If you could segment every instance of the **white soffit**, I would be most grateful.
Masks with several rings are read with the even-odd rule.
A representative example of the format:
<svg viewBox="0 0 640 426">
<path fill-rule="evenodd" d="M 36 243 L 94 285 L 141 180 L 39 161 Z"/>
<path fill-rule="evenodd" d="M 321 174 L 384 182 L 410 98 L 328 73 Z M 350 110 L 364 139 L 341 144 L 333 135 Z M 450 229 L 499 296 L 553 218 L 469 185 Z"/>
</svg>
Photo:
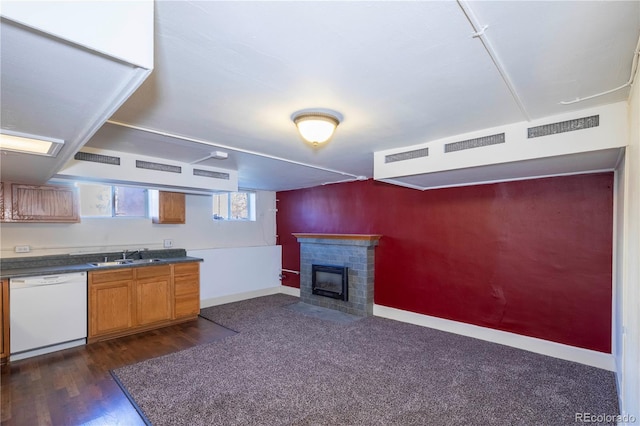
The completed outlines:
<svg viewBox="0 0 640 426">
<path fill-rule="evenodd" d="M 137 155 L 85 147 L 55 175 L 55 179 L 62 179 L 82 181 L 96 181 L 117 184 L 123 184 L 198 193 L 209 193 L 221 191 L 238 191 L 238 171 L 197 164 L 191 164 L 149 156 Z"/>
<path fill-rule="evenodd" d="M 608 170 L 614 170 L 627 142 L 626 103 L 618 103 L 601 107 L 548 117 L 530 122 L 523 122 L 455 136 L 426 143 L 397 149 L 374 152 L 374 179 L 420 189 L 424 189 L 546 176 Z M 528 130 L 544 126 L 539 134 Z M 544 136 L 537 136 L 547 131 L 551 133 Z M 490 142 L 482 146 L 483 140 Z M 464 149 L 457 149 L 457 144 Z"/>
<path fill-rule="evenodd" d="M 455 170 L 438 172 L 393 178 L 378 179 L 384 182 L 414 189 L 423 190 L 472 185 L 557 176 L 612 171 L 616 166 L 624 152 L 624 148 L 615 148 L 605 150 L 540 159 L 528 160 L 510 163 L 503 163 L 490 166 L 481 166 Z"/>
<path fill-rule="evenodd" d="M 44 183 L 71 158 L 74 154 L 141 83 L 149 75 L 150 71 L 87 49 L 17 23 L 3 17 L 0 26 L 0 48 L 2 52 L 0 66 L 2 70 L 0 101 L 1 124 L 3 129 L 64 140 L 65 144 L 56 157 L 46 157 L 5 151 L 0 158 L 0 179 L 29 183 Z"/>
</svg>

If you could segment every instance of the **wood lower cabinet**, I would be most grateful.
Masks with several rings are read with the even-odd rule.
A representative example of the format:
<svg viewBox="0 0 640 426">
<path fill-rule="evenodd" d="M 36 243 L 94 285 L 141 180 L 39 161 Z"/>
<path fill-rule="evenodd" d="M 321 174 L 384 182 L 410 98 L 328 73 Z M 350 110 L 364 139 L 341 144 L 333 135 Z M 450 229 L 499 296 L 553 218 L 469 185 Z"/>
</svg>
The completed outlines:
<svg viewBox="0 0 640 426">
<path fill-rule="evenodd" d="M 89 319 L 89 338 L 116 333 L 122 333 L 128 331 L 134 324 L 134 277 L 133 268 L 114 271 L 93 272 L 89 273 L 89 301 L 88 305 Z"/>
<path fill-rule="evenodd" d="M 156 266 L 137 268 L 133 269 L 136 273 L 135 291 L 136 309 L 136 325 L 146 325 L 158 322 L 167 321 L 172 319 L 172 288 L 171 284 L 172 278 L 170 265 L 165 265 L 161 266 Z"/>
<path fill-rule="evenodd" d="M 122 269 L 89 272 L 89 313 L 89 333 L 88 338 L 89 342 L 109 339 L 152 329 L 195 318 L 199 312 L 199 264 L 195 262 L 124 268 Z"/>
<path fill-rule="evenodd" d="M 199 263 L 192 262 L 173 265 L 174 287 L 174 298 L 175 302 L 174 315 L 175 319 L 194 317 L 200 313 L 200 294 Z"/>
<path fill-rule="evenodd" d="M 0 358 L 0 362 L 5 363 L 9 356 L 10 351 L 9 344 L 9 283 L 6 279 L 1 282 L 2 287 L 0 293 L 0 351 L 1 349 Z"/>
</svg>

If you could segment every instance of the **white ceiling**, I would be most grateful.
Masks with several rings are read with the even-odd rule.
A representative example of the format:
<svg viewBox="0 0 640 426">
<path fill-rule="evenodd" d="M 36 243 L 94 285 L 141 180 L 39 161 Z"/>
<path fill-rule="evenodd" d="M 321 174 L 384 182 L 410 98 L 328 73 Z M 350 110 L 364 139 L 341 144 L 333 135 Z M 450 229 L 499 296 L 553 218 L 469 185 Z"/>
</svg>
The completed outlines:
<svg viewBox="0 0 640 426">
<path fill-rule="evenodd" d="M 86 144 L 91 147 L 193 162 L 220 148 L 230 154 L 227 160 L 207 160 L 200 164 L 238 170 L 240 187 L 271 190 L 295 189 L 358 176 L 373 176 L 373 151 L 413 145 L 457 134 L 627 100 L 629 88 L 567 106 L 559 103 L 620 87 L 629 80 L 635 48 L 640 34 L 640 1 L 555 2 L 527 1 L 458 3 L 453 1 L 383 2 L 266 2 L 157 1 L 155 13 L 155 66 L 151 75 Z M 32 94 L 22 80 L 20 67 L 6 68 L 5 54 L 11 50 L 13 41 L 5 39 L 3 22 L 2 58 L 2 128 L 9 113 L 13 128 L 56 137 L 59 133 L 76 131 L 56 114 L 67 97 L 82 98 L 94 84 L 97 91 L 104 83 L 95 77 L 86 88 L 82 78 L 71 77 L 64 87 L 47 87 L 46 79 L 37 78 Z M 300 140 L 290 116 L 298 110 L 317 107 L 337 110 L 344 118 L 331 142 L 315 150 Z M 512 93 L 479 37 L 474 37 L 473 20 L 486 27 L 485 37 L 511 83 Z M 27 51 L 16 41 L 29 61 L 21 66 L 47 69 L 50 63 L 38 53 L 46 46 Z M 21 99 L 21 90 L 39 99 Z M 41 107 L 35 115 L 28 109 L 37 103 Z M 3 180 L 15 177 L 3 170 Z M 2 169 L 9 165 L 3 155 Z"/>
</svg>

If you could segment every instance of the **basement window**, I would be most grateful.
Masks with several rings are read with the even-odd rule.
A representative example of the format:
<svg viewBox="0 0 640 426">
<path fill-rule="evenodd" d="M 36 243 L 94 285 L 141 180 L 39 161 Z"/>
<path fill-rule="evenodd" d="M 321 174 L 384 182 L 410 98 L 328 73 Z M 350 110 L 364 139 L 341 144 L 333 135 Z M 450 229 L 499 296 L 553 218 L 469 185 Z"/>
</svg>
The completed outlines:
<svg viewBox="0 0 640 426">
<path fill-rule="evenodd" d="M 242 192 L 219 193 L 213 195 L 213 220 L 251 221 L 256 221 L 255 208 L 255 192 L 242 191 Z"/>
<path fill-rule="evenodd" d="M 148 217 L 148 192 L 146 188 L 79 183 L 78 185 L 80 196 L 80 215 L 83 217 Z"/>
</svg>

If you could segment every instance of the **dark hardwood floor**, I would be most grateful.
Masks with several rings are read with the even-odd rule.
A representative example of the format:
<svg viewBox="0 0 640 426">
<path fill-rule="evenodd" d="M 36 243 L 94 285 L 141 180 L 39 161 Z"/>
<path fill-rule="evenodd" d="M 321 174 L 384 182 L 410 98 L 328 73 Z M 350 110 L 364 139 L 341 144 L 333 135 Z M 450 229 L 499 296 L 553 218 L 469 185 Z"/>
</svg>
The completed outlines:
<svg viewBox="0 0 640 426">
<path fill-rule="evenodd" d="M 235 334 L 234 332 L 200 317 L 196 320 L 132 336 L 91 344 L 14 362 L 2 366 L 0 380 L 1 425 L 37 426 L 48 425 L 121 425 L 132 426 L 145 424 L 142 419 L 112 377 L 109 370 L 185 349 Z"/>
</svg>

